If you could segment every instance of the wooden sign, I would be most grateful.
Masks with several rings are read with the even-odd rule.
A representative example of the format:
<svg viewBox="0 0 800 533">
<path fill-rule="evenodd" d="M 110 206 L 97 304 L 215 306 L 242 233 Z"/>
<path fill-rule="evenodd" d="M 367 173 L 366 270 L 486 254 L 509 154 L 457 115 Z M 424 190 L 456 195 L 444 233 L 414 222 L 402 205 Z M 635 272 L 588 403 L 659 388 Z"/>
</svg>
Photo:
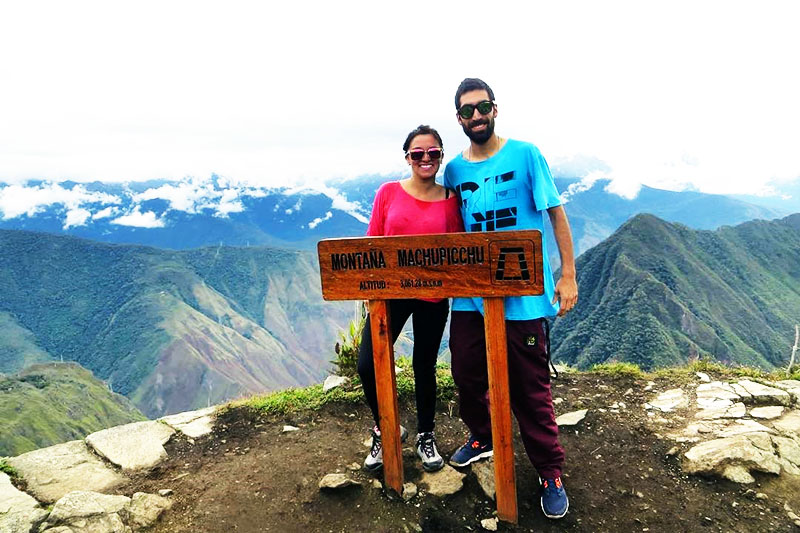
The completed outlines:
<svg viewBox="0 0 800 533">
<path fill-rule="evenodd" d="M 498 518 L 513 523 L 517 523 L 517 511 L 504 311 L 504 296 L 544 294 L 541 232 L 534 230 L 519 231 L 434 234 L 429 235 L 330 239 L 319 242 L 318 249 L 323 297 L 327 300 L 368 299 L 381 433 L 386 485 L 402 494 L 403 476 L 394 359 L 387 299 L 414 298 L 483 297 L 493 445 Z"/>
<path fill-rule="evenodd" d="M 323 297 L 328 300 L 470 297 L 524 295 L 535 295 L 543 293 L 541 232 L 534 230 L 523 231 L 437 234 L 413 236 L 369 237 L 322 240 L 318 245 Z"/>
</svg>

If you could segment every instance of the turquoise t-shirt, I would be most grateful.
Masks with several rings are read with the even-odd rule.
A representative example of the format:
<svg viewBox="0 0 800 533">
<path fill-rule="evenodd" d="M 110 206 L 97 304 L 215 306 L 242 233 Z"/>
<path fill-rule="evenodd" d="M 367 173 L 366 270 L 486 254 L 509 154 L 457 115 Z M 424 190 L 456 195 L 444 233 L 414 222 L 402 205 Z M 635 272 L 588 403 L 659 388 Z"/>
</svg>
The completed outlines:
<svg viewBox="0 0 800 533">
<path fill-rule="evenodd" d="M 448 163 L 445 169 L 443 181 L 445 186 L 456 191 L 460 199 L 460 207 L 466 231 L 504 231 L 528 229 L 538 229 L 543 235 L 543 252 L 544 296 L 505 297 L 505 316 L 507 320 L 527 320 L 553 316 L 558 312 L 558 304 L 551 304 L 554 293 L 554 283 L 544 239 L 543 215 L 546 209 L 560 205 L 561 200 L 552 178 L 548 165 L 537 147 L 529 143 L 508 139 L 505 145 L 489 159 L 477 162 L 466 161 L 460 154 Z M 454 298 L 452 307 L 454 311 L 483 311 L 483 298 Z"/>
</svg>

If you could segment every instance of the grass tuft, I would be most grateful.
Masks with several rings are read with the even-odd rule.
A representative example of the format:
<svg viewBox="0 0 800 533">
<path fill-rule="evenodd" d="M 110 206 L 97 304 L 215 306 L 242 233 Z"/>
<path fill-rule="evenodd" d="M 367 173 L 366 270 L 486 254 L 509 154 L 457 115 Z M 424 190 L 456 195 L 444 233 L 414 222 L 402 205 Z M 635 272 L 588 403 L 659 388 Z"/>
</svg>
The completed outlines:
<svg viewBox="0 0 800 533">
<path fill-rule="evenodd" d="M 646 376 L 639 366 L 633 363 L 625 362 L 613 362 L 609 363 L 605 363 L 597 364 L 591 367 L 590 372 L 615 377 L 622 377 L 643 378 Z"/>
<path fill-rule="evenodd" d="M 328 404 L 353 405 L 364 402 L 360 379 L 355 375 L 348 384 L 323 392 L 321 384 L 300 388 L 291 388 L 232 402 L 223 407 L 222 411 L 234 408 L 249 408 L 266 415 L 284 415 L 301 411 L 310 411 L 317 410 Z M 413 401 L 415 393 L 412 362 L 407 358 L 401 357 L 396 360 L 396 366 L 401 369 L 395 375 L 399 401 Z M 440 401 L 448 401 L 455 398 L 455 387 L 449 365 L 440 361 L 436 366 L 437 386 L 437 396 Z"/>
<path fill-rule="evenodd" d="M 20 477 L 18 472 L 12 466 L 8 464 L 6 459 L 0 459 L 0 472 L 3 472 L 13 479 L 17 479 Z"/>
</svg>

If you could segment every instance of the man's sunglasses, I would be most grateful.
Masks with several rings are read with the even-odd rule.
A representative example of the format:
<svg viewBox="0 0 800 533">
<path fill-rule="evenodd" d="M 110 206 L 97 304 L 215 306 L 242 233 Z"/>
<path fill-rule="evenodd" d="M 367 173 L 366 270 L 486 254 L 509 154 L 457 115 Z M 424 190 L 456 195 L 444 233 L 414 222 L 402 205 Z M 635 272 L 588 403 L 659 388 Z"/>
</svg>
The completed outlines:
<svg viewBox="0 0 800 533">
<path fill-rule="evenodd" d="M 468 119 L 472 117 L 476 108 L 481 115 L 487 115 L 492 111 L 494 104 L 493 102 L 486 100 L 473 105 L 474 104 L 465 104 L 458 109 L 459 115 L 464 119 Z"/>
<path fill-rule="evenodd" d="M 412 150 L 406 153 L 413 161 L 419 161 L 423 159 L 426 152 L 431 160 L 437 160 L 441 158 L 443 154 L 442 148 L 430 148 L 426 150 L 418 149 Z"/>
</svg>

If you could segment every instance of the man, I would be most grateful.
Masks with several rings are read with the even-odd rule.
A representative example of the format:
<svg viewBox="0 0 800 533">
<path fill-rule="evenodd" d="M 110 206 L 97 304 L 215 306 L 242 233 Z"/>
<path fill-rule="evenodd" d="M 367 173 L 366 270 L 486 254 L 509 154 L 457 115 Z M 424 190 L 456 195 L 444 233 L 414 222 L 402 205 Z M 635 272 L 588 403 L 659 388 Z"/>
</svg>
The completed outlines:
<svg viewBox="0 0 800 533">
<path fill-rule="evenodd" d="M 544 296 L 507 297 L 505 301 L 511 407 L 518 421 L 525 449 L 541 480 L 541 506 L 547 518 L 561 518 L 567 513 L 569 502 L 561 480 L 564 452 L 559 443 L 550 388 L 549 357 L 549 326 L 545 318 L 564 314 L 574 307 L 578 297 L 571 233 L 566 215 L 545 159 L 533 144 L 498 137 L 493 129 L 498 111 L 491 88 L 480 79 L 467 78 L 460 84 L 455 97 L 457 120 L 470 140 L 470 146 L 446 165 L 443 184 L 459 195 L 466 231 L 483 231 L 537 229 L 544 234 L 543 214 L 546 210 L 553 228 L 561 259 L 561 277 L 555 285 L 544 249 Z M 491 425 L 488 402 L 488 382 L 482 298 L 455 298 L 452 307 L 450 338 L 453 377 L 459 392 L 461 417 L 471 432 L 468 442 L 454 453 L 450 462 L 456 466 L 463 466 L 493 455 Z"/>
</svg>

